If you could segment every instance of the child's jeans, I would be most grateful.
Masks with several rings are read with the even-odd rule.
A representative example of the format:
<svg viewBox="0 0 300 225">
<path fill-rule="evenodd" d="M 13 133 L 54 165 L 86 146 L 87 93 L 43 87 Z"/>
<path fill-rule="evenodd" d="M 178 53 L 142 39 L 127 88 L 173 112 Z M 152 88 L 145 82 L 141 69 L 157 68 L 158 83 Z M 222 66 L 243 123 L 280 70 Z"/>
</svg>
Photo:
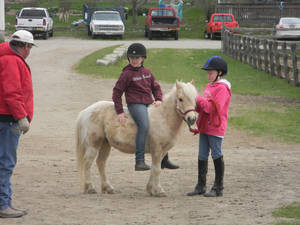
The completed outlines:
<svg viewBox="0 0 300 225">
<path fill-rule="evenodd" d="M 148 133 L 149 126 L 148 111 L 147 105 L 143 104 L 128 104 L 128 109 L 130 113 L 138 127 L 138 129 L 136 137 L 136 161 L 144 161 L 144 158 L 146 141 Z"/>
<path fill-rule="evenodd" d="M 222 155 L 221 146 L 222 148 L 222 140 L 224 140 L 220 137 L 218 137 L 201 133 L 200 132 L 199 139 L 199 148 L 198 159 L 201 160 L 208 160 L 209 152 L 211 148 L 211 154 L 213 159 L 216 159 L 221 157 Z"/>
<path fill-rule="evenodd" d="M 17 123 L 13 122 L 0 122 L 0 210 L 5 209 L 11 206 L 11 200 L 12 190 L 10 180 L 15 166 L 17 161 L 17 149 L 19 140 L 21 133 Z"/>
</svg>

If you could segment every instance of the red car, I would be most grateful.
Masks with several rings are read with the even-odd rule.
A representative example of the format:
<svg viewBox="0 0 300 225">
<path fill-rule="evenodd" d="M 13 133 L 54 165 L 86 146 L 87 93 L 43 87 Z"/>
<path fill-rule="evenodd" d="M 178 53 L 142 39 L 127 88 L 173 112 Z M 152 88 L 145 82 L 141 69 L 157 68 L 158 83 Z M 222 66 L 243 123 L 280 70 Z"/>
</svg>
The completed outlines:
<svg viewBox="0 0 300 225">
<path fill-rule="evenodd" d="M 204 37 L 207 38 L 215 39 L 217 35 L 221 36 L 222 24 L 223 22 L 227 28 L 239 28 L 239 24 L 238 23 L 235 19 L 233 15 L 234 14 L 215 13 L 214 12 L 211 16 L 209 21 L 206 21 L 206 27 Z M 238 31 L 238 29 L 236 29 L 232 31 L 235 33 L 239 32 Z"/>
</svg>

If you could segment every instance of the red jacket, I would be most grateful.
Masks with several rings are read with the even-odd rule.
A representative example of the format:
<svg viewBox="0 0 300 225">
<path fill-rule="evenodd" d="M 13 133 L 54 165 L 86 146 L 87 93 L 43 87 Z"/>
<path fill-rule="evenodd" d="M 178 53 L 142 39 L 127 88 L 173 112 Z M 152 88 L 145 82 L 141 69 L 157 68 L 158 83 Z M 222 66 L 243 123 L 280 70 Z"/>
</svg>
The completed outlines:
<svg viewBox="0 0 300 225">
<path fill-rule="evenodd" d="M 123 68 L 123 71 L 115 85 L 113 89 L 113 94 L 112 98 L 114 102 L 116 113 L 119 114 L 123 112 L 122 97 L 123 93 L 125 92 L 126 103 L 129 104 L 134 103 L 147 104 L 151 104 L 153 101 L 152 94 L 156 101 L 162 101 L 162 94 L 160 86 L 156 80 L 154 76 L 150 71 L 150 70 L 143 66 L 141 67 L 132 67 L 130 64 Z"/>
<path fill-rule="evenodd" d="M 3 42 L 5 43 L 0 44 L 0 118 L 4 118 L 8 116 L 12 117 L 16 121 L 26 116 L 28 117 L 31 122 L 33 115 L 33 92 L 31 74 L 30 69 L 25 60 L 22 56 L 14 51 L 8 42 Z"/>
<path fill-rule="evenodd" d="M 228 111 L 229 106 L 231 97 L 231 85 L 226 79 L 222 79 L 214 84 L 208 83 L 204 91 L 203 97 L 198 96 L 196 99 L 196 111 L 199 113 L 197 121 L 197 126 L 200 133 L 216 136 L 222 137 L 225 135 L 226 127 L 227 127 Z"/>
</svg>

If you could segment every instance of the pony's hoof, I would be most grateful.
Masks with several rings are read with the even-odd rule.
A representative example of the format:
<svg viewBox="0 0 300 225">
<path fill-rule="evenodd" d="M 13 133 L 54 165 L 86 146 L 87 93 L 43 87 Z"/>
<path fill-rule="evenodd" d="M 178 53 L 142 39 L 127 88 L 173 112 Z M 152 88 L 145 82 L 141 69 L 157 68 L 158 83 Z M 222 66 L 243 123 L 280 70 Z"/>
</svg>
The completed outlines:
<svg viewBox="0 0 300 225">
<path fill-rule="evenodd" d="M 115 193 L 114 189 L 106 189 L 108 190 L 103 190 L 102 193 L 105 194 L 105 193 L 110 194 L 114 194 Z"/>
</svg>

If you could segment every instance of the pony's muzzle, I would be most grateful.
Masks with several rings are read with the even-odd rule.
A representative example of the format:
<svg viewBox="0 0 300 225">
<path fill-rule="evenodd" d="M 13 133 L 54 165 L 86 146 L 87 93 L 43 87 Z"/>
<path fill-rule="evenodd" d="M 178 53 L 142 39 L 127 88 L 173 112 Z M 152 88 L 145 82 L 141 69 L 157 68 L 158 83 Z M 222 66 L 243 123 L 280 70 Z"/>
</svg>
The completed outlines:
<svg viewBox="0 0 300 225">
<path fill-rule="evenodd" d="M 196 116 L 187 116 L 187 119 L 186 120 L 188 125 L 191 126 L 196 122 Z"/>
</svg>

